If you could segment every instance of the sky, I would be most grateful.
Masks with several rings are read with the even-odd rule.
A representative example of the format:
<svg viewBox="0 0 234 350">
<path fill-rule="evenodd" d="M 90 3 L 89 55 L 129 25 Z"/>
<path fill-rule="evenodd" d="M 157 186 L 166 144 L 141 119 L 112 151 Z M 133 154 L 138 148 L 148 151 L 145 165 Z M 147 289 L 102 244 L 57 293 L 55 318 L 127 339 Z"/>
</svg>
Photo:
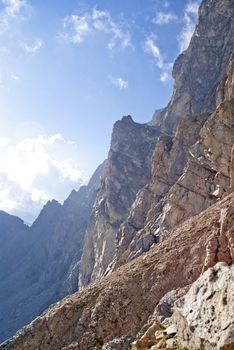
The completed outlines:
<svg viewBox="0 0 234 350">
<path fill-rule="evenodd" d="M 171 74 L 174 59 L 187 48 L 196 23 L 199 0 L 46 0 L 0 0 L 0 204 L 0 209 L 19 216 L 28 223 L 32 222 L 47 201 L 54 198 L 63 202 L 72 190 L 87 182 L 97 166 L 107 157 L 113 124 L 124 115 L 131 115 L 135 121 L 143 123 L 148 122 L 156 109 L 166 106 L 172 93 L 173 81 Z"/>
</svg>

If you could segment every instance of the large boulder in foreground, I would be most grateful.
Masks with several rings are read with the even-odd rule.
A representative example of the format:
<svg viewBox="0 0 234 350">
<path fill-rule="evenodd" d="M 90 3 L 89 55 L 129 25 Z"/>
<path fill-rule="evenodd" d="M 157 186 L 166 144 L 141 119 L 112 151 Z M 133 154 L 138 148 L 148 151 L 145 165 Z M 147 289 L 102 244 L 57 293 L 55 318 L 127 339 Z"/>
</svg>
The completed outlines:
<svg viewBox="0 0 234 350">
<path fill-rule="evenodd" d="M 215 350 L 230 350 L 234 349 L 234 265 L 230 266 L 222 262 L 217 264 L 212 268 L 208 269 L 192 286 L 187 294 L 176 302 L 175 310 L 173 318 L 177 326 L 177 331 L 178 341 L 181 346 L 194 349 Z"/>
</svg>

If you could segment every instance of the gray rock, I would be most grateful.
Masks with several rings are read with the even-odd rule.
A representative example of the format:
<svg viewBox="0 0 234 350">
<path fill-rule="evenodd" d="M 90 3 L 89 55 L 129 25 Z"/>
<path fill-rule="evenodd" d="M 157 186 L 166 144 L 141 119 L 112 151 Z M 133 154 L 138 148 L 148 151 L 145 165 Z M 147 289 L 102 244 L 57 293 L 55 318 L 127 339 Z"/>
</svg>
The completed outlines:
<svg viewBox="0 0 234 350">
<path fill-rule="evenodd" d="M 129 348 L 134 339 L 132 336 L 124 336 L 120 338 L 117 338 L 103 345 L 102 350 L 129 350 Z"/>
<path fill-rule="evenodd" d="M 217 263 L 214 267 L 207 270 L 192 286 L 188 293 L 182 298 L 177 301 L 173 317 L 173 321 L 177 327 L 177 332 L 178 342 L 181 346 L 191 348 L 197 350 L 201 349 L 208 350 L 221 350 L 234 348 L 234 286 L 234 265 L 230 267 L 224 263 Z"/>
</svg>

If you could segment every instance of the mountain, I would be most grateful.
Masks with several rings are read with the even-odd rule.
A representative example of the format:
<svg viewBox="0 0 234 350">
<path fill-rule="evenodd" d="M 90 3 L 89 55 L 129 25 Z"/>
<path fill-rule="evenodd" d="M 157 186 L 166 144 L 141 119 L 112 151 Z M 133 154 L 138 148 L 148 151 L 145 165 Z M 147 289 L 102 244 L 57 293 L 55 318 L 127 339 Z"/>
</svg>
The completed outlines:
<svg viewBox="0 0 234 350">
<path fill-rule="evenodd" d="M 181 346 L 198 350 L 228 350 L 234 348 L 233 296 L 231 292 L 234 256 L 234 196 L 233 192 L 234 176 L 234 4 L 234 0 L 203 0 L 200 7 L 198 23 L 188 49 L 179 56 L 174 65 L 173 74 L 175 81 L 173 95 L 167 107 L 156 112 L 151 123 L 144 124 L 135 123 L 130 116 L 125 116 L 114 125 L 109 154 L 97 186 L 90 197 L 85 197 L 89 187 L 73 193 L 63 206 L 54 201 L 46 206 L 32 227 L 26 230 L 30 235 L 28 254 L 23 259 L 34 259 L 34 265 L 26 264 L 29 271 L 26 275 L 31 278 L 30 287 L 27 292 L 20 284 L 19 292 L 25 299 L 20 310 L 20 299 L 10 300 L 11 309 L 19 311 L 15 320 L 23 318 L 27 309 L 37 307 L 36 314 L 46 306 L 45 299 L 40 297 L 46 294 L 47 305 L 77 290 L 78 279 L 80 291 L 63 299 L 43 312 L 41 316 L 20 331 L 11 339 L 1 345 L 0 349 L 13 350 L 58 350 L 123 350 L 170 349 Z M 6 279 L 12 280 L 12 272 L 6 271 Z M 83 198 L 90 198 L 83 207 Z M 81 219 L 77 220 L 77 215 L 84 212 Z M 212 333 L 216 343 L 208 336 Z M 7 252 L 8 259 L 12 251 Z M 3 305 L 7 305 L 5 297 Z M 5 327 L 3 321 L 0 326 Z"/>
<path fill-rule="evenodd" d="M 154 137 L 150 153 L 142 152 L 131 154 L 131 163 L 125 160 L 126 155 L 121 147 L 125 139 L 129 149 L 136 146 L 136 142 L 144 142 L 145 136 L 137 137 L 134 131 L 125 127 L 126 134 L 122 133 L 118 136 L 118 129 L 113 131 L 112 143 L 124 161 L 113 163 L 111 146 L 106 166 L 114 169 L 110 176 L 112 180 L 118 178 L 118 182 L 111 181 L 111 190 L 99 192 L 92 218 L 86 234 L 87 244 L 85 243 L 81 261 L 80 288 L 112 271 L 117 267 L 135 258 L 163 239 L 174 226 L 204 210 L 221 198 L 229 187 L 229 170 L 232 146 L 234 142 L 233 123 L 233 108 L 231 88 L 227 89 L 228 93 L 222 92 L 226 77 L 231 75 L 234 28 L 234 13 L 233 0 L 221 1 L 205 1 L 200 5 L 198 23 L 188 49 L 176 59 L 173 69 L 173 74 L 175 81 L 173 95 L 167 107 L 155 113 L 154 120 Z M 116 199 L 113 204 L 108 204 L 106 210 L 104 204 L 113 202 L 111 197 L 114 192 L 122 189 L 126 195 L 136 183 L 139 184 L 130 201 L 124 197 L 124 215 L 116 217 L 116 209 L 112 207 L 120 203 Z M 123 176 L 123 168 L 127 169 L 132 163 L 139 164 L 143 173 L 149 173 L 144 184 L 135 176 Z M 148 167 L 141 166 L 141 157 L 148 159 Z M 129 190 L 125 191 L 126 183 Z M 104 183 L 109 181 L 107 176 Z"/>
<path fill-rule="evenodd" d="M 0 282 L 0 339 L 4 340 L 16 332 L 20 328 L 35 318 L 51 304 L 78 290 L 79 263 L 82 251 L 84 234 L 88 223 L 95 196 L 100 185 L 100 181 L 105 168 L 105 161 L 96 171 L 87 186 L 82 186 L 78 192 L 73 191 L 62 205 L 54 200 L 47 203 L 42 210 L 39 216 L 30 228 L 23 224 L 22 220 L 0 212 L 0 261 L 1 265 Z"/>
<path fill-rule="evenodd" d="M 155 307 L 162 297 L 169 291 L 189 285 L 197 279 L 202 272 L 207 254 L 206 248 L 208 239 L 215 235 L 220 227 L 220 215 L 222 211 L 234 206 L 234 196 L 233 194 L 220 202 L 171 231 L 170 235 L 161 243 L 152 248 L 147 254 L 141 256 L 120 268 L 107 277 L 80 292 L 66 298 L 62 301 L 48 309 L 38 318 L 9 341 L 2 345 L 0 349 L 9 350 L 19 350 L 23 349 L 34 350 L 38 348 L 55 350 L 59 349 L 68 350 L 81 350 L 102 349 L 103 344 L 117 337 L 128 335 L 135 337 L 141 328 L 147 321 L 149 316 L 153 314 Z M 229 224 L 229 228 L 233 228 L 233 217 Z"/>
<path fill-rule="evenodd" d="M 80 288 L 102 276 L 111 262 L 115 252 L 119 227 L 126 218 L 139 190 L 150 181 L 151 173 L 151 158 L 155 145 L 158 134 L 157 128 L 144 124 L 135 123 L 130 116 L 126 116 L 115 124 L 113 130 L 110 150 L 107 161 L 107 171 L 104 177 L 102 185 L 97 195 L 91 217 L 86 234 L 83 252 L 81 260 L 80 277 Z"/>
</svg>

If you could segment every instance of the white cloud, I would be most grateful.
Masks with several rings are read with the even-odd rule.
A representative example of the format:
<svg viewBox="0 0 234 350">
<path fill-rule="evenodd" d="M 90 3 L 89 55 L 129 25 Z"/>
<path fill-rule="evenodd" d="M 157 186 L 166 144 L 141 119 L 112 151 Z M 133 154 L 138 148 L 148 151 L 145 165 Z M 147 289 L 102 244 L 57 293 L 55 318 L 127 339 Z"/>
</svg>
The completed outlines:
<svg viewBox="0 0 234 350">
<path fill-rule="evenodd" d="M 115 86 L 121 90 L 127 89 L 128 87 L 128 81 L 127 81 L 120 77 L 110 77 L 110 80 L 114 86 Z"/>
<path fill-rule="evenodd" d="M 154 57 L 156 64 L 157 67 L 161 69 L 163 68 L 164 64 L 164 60 L 160 50 L 158 46 L 157 47 L 156 39 L 155 35 L 151 34 L 151 35 L 147 37 L 145 42 L 144 45 L 144 49 L 146 53 L 148 53 Z"/>
<path fill-rule="evenodd" d="M 2 0 L 3 5 L 5 5 L 5 12 L 8 16 L 12 16 L 12 17 L 16 16 L 20 14 L 22 9 L 23 9 L 27 6 L 27 2 L 24 0 Z"/>
<path fill-rule="evenodd" d="M 155 23 L 159 25 L 166 24 L 170 23 L 177 20 L 178 18 L 176 14 L 168 12 L 161 12 L 161 11 L 156 14 L 156 18 L 152 21 Z"/>
<path fill-rule="evenodd" d="M 162 73 L 161 73 L 160 77 L 160 81 L 164 83 L 166 83 L 170 78 L 170 76 L 168 72 L 164 72 Z"/>
<path fill-rule="evenodd" d="M 160 77 L 160 81 L 164 83 L 171 79 L 171 73 L 173 65 L 172 63 L 169 63 L 165 61 L 160 49 L 156 42 L 157 38 L 154 34 L 152 34 L 146 38 L 144 45 L 144 51 L 152 56 L 153 56 L 156 65 L 158 69 L 162 71 Z"/>
<path fill-rule="evenodd" d="M 28 0 L 0 0 L 0 4 L 1 2 L 3 6 L 3 9 L 0 14 L 0 34 L 2 34 L 6 31 L 10 29 L 10 25 L 12 21 L 19 19 L 24 19 L 28 16 L 30 7 L 27 1 Z"/>
<path fill-rule="evenodd" d="M 47 138 L 41 135 L 35 138 L 26 138 L 14 144 L 4 137 L 0 137 L 0 210 L 5 210 L 12 213 L 23 216 L 28 221 L 31 214 L 36 215 L 46 201 L 54 198 L 63 201 L 73 188 L 78 188 L 82 181 L 82 174 L 78 165 L 77 148 L 76 144 L 63 138 L 61 134 L 56 134 Z"/>
<path fill-rule="evenodd" d="M 35 43 L 30 44 L 26 43 L 23 43 L 23 47 L 26 52 L 29 53 L 33 54 L 37 52 L 43 45 L 43 44 L 42 40 L 39 39 L 34 42 Z"/>
<path fill-rule="evenodd" d="M 124 49 L 130 47 L 131 47 L 131 37 L 129 32 L 123 30 L 123 29 L 120 23 L 115 22 L 108 11 L 100 11 L 95 8 L 94 8 L 92 13 L 93 27 L 97 30 L 102 31 L 108 33 L 110 33 L 112 36 L 108 44 L 108 48 L 109 50 L 113 50 L 118 44 Z"/>
<path fill-rule="evenodd" d="M 125 49 L 132 46 L 131 43 L 131 37 L 128 31 L 123 29 L 123 24 L 118 22 L 114 21 L 111 15 L 108 11 L 100 11 L 94 8 L 89 13 L 83 14 L 78 16 L 74 14 L 70 16 L 65 17 L 63 23 L 64 30 L 61 37 L 75 44 L 79 44 L 83 42 L 88 36 L 92 32 L 102 32 L 110 36 L 107 46 L 110 51 L 117 47 L 122 47 L 120 48 Z"/>
<path fill-rule="evenodd" d="M 168 1 L 164 1 L 163 7 L 164 6 L 166 8 L 170 7 L 170 2 Z"/>
<path fill-rule="evenodd" d="M 66 17 L 65 16 L 64 23 L 63 22 L 65 32 L 64 32 L 63 36 L 70 41 L 75 44 L 79 44 L 84 41 L 85 37 L 86 37 L 90 30 L 89 24 L 88 21 L 88 17 L 84 16 L 71 15 Z"/>
<path fill-rule="evenodd" d="M 181 34 L 179 36 L 178 40 L 179 42 L 180 52 L 182 52 L 188 48 L 191 38 L 194 32 L 195 27 L 197 22 L 198 12 L 200 1 L 189 1 L 185 7 L 183 20 L 184 24 Z"/>
</svg>

